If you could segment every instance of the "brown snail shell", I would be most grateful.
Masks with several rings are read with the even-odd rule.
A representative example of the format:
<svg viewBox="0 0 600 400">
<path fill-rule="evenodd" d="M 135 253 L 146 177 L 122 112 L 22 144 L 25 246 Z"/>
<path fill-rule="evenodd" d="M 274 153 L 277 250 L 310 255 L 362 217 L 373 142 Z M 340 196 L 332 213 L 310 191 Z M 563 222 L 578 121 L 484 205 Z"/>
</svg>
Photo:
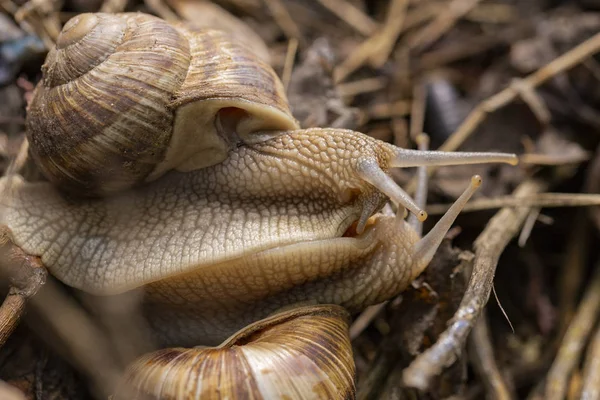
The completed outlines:
<svg viewBox="0 0 600 400">
<path fill-rule="evenodd" d="M 271 59 L 268 47 L 261 37 L 247 24 L 243 21 L 236 17 L 220 6 L 212 2 L 199 1 L 195 0 L 181 0 L 173 1 L 167 1 L 168 5 L 176 11 L 179 16 L 186 21 L 185 26 L 192 30 L 199 30 L 207 28 L 215 29 L 224 31 L 231 35 L 236 41 L 251 49 L 255 55 L 269 64 Z"/>
<path fill-rule="evenodd" d="M 297 125 L 289 110 L 282 85 L 271 68 L 223 32 L 212 30 L 193 32 L 146 14 L 99 14 L 79 14 L 67 23 L 58 38 L 56 48 L 51 50 L 43 67 L 43 76 L 28 110 L 27 129 L 32 155 L 48 179 L 67 191 L 85 195 L 106 195 L 157 178 L 170 169 L 190 170 L 218 163 L 225 159 L 228 149 L 238 141 L 251 141 L 254 131 L 296 129 Z"/>
<path fill-rule="evenodd" d="M 130 366 L 115 399 L 272 399 L 352 399 L 355 395 L 354 375 L 355 370 L 348 330 L 349 315 L 342 307 L 334 305 L 320 305 L 299 308 L 284 312 L 254 323 L 235 334 L 218 347 L 176 348 L 162 350 L 143 356 Z"/>
</svg>

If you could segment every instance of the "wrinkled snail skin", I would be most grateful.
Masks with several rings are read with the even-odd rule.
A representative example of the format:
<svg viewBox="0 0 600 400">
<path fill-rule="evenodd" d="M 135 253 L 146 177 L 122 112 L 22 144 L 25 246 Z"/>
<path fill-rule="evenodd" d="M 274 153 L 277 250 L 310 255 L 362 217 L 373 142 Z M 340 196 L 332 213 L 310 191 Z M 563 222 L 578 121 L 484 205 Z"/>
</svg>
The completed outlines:
<svg viewBox="0 0 600 400">
<path fill-rule="evenodd" d="M 0 189 L 9 194 L 3 198 L 0 219 L 12 232 L 14 242 L 30 254 L 39 255 L 52 274 L 68 285 L 98 295 L 116 294 L 145 286 L 149 321 L 163 345 L 217 344 L 247 324 L 285 307 L 309 302 L 340 304 L 354 311 L 389 298 L 403 290 L 427 265 L 437 245 L 432 243 L 427 254 L 417 254 L 417 246 L 423 241 L 407 223 L 394 217 L 384 217 L 375 213 L 385 200 L 384 196 L 359 177 L 360 160 L 367 157 L 388 166 L 395 147 L 356 132 L 313 129 L 288 132 L 261 143 L 240 146 L 230 151 L 225 161 L 214 166 L 184 173 L 172 172 L 157 181 L 108 199 L 72 200 L 63 196 L 47 183 L 30 184 L 18 179 L 0 181 Z M 351 229 L 371 203 L 376 205 L 370 225 L 359 235 Z"/>
<path fill-rule="evenodd" d="M 357 309 L 389 297 L 406 286 L 418 271 L 411 261 L 411 248 L 419 238 L 405 222 L 379 216 L 373 226 L 355 237 L 342 237 L 360 216 L 367 198 L 373 198 L 382 205 L 385 199 L 368 184 L 349 173 L 356 166 L 357 154 L 379 158 L 385 164 L 387 145 L 356 132 L 315 129 L 287 133 L 259 144 L 234 148 L 225 161 L 217 165 L 185 173 L 176 172 L 123 195 L 100 200 L 69 200 L 46 183 L 31 184 L 18 180 L 11 182 L 10 195 L 3 199 L 0 221 L 11 229 L 15 243 L 31 254 L 39 255 L 52 274 L 70 286 L 99 295 L 115 294 L 146 285 L 151 321 L 166 344 L 217 344 L 248 323 L 266 316 L 280 308 L 305 301 L 342 304 Z M 320 151 L 321 146 L 330 149 L 330 153 Z M 350 190 L 355 194 L 343 200 Z"/>
<path fill-rule="evenodd" d="M 26 123 L 32 156 L 46 177 L 64 190 L 80 195 L 107 195 L 156 178 L 170 169 L 188 170 L 218 163 L 226 157 L 228 149 L 239 141 L 251 140 L 252 133 L 263 130 L 287 130 L 299 127 L 290 112 L 282 85 L 271 68 L 223 32 L 211 30 L 193 33 L 181 26 L 175 27 L 158 18 L 143 14 L 98 14 L 80 14 L 68 22 L 57 39 L 57 47 L 51 50 L 43 67 L 44 78 L 37 87 L 28 111 Z M 216 128 L 214 121 L 222 111 L 237 110 L 227 115 L 228 125 Z"/>
<path fill-rule="evenodd" d="M 122 383 L 116 392 L 115 400 L 156 399 L 166 400 L 185 399 L 217 400 L 222 399 L 287 399 L 291 400 L 332 399 L 354 399 L 354 381 L 355 370 L 348 330 L 349 316 L 342 307 L 331 305 L 303 307 L 281 313 L 248 326 L 228 339 L 218 347 L 171 348 L 144 355 L 129 367 Z"/>
</svg>

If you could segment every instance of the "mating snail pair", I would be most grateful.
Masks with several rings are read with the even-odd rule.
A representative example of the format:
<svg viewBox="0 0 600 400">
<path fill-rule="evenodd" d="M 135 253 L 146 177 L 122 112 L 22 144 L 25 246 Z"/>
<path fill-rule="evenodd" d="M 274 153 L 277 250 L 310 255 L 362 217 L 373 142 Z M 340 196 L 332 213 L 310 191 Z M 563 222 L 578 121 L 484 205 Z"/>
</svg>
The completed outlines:
<svg viewBox="0 0 600 400">
<path fill-rule="evenodd" d="M 145 314 L 157 340 L 164 346 L 215 345 L 231 337 L 217 349 L 165 350 L 142 357 L 129 371 L 127 381 L 144 393 L 163 398 L 229 398 L 253 392 L 255 397 L 322 398 L 352 398 L 354 368 L 347 331 L 347 312 L 354 313 L 399 294 L 426 268 L 452 222 L 482 181 L 476 177 L 444 217 L 423 239 L 405 220 L 378 213 L 388 199 L 423 219 L 427 215 L 388 175 L 389 168 L 493 162 L 517 163 L 514 155 L 498 153 L 449 153 L 401 149 L 354 131 L 327 129 L 300 130 L 289 109 L 283 88 L 273 70 L 246 48 L 218 30 L 194 30 L 143 14 L 81 14 L 66 24 L 43 68 L 44 76 L 28 109 L 27 126 L 31 154 L 49 182 L 29 183 L 18 177 L 1 179 L 0 222 L 11 231 L 11 240 L 28 254 L 39 256 L 50 272 L 65 284 L 95 295 L 114 295 L 143 287 Z M 236 359 L 246 371 L 262 370 L 251 384 L 230 366 Z M 220 388 L 209 382 L 219 370 Z M 298 374 L 290 374 L 299 361 Z M 326 374 L 333 382 L 323 383 Z"/>
</svg>

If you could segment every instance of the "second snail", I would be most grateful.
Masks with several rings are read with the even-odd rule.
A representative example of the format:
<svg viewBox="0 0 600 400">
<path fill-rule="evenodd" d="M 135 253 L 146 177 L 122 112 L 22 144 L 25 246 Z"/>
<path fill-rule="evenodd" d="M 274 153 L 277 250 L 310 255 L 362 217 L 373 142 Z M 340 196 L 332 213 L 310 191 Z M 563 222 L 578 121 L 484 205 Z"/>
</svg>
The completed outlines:
<svg viewBox="0 0 600 400">
<path fill-rule="evenodd" d="M 324 368 L 344 381 L 317 392 L 321 378 L 309 372 L 295 389 L 278 393 L 289 398 L 321 398 L 332 389 L 341 398 L 353 397 L 353 367 L 347 332 L 348 315 L 398 295 L 425 269 L 457 215 L 482 181 L 474 176 L 461 197 L 428 234 L 421 238 L 417 225 L 379 212 L 388 200 L 395 204 L 401 217 L 407 209 L 422 221 L 427 215 L 389 176 L 390 168 L 494 162 L 517 163 L 515 155 L 498 153 L 449 153 L 403 149 L 354 131 L 323 128 L 301 130 L 290 112 L 282 85 L 271 67 L 222 31 L 207 29 L 193 30 L 140 13 L 136 14 L 81 14 L 66 24 L 43 68 L 43 75 L 28 110 L 27 131 L 32 156 L 49 182 L 30 183 L 17 176 L 0 180 L 3 195 L 0 223 L 9 228 L 11 240 L 28 254 L 40 257 L 50 273 L 67 285 L 98 296 L 112 296 L 140 288 L 144 289 L 144 313 L 159 346 L 221 345 L 218 349 L 229 355 L 240 342 L 245 344 L 244 357 L 255 355 L 266 365 L 287 353 L 276 346 L 268 354 L 255 351 L 254 340 L 270 337 L 271 327 L 281 323 L 320 325 L 318 332 L 331 339 L 300 340 L 305 346 L 325 346 L 324 352 L 335 365 Z M 191 370 L 204 371 L 196 362 L 204 357 L 181 350 L 158 353 L 135 364 L 134 384 L 169 375 L 142 367 L 166 361 L 189 360 Z M 155 385 L 176 388 L 174 392 L 143 391 L 162 398 L 226 398 L 220 391 L 202 397 L 198 384 L 159 381 Z M 303 329 L 274 329 L 286 336 Z M 282 380 L 283 367 L 267 379 Z M 305 311 L 307 305 L 326 305 Z M 166 362 L 166 371 L 176 367 Z"/>
</svg>

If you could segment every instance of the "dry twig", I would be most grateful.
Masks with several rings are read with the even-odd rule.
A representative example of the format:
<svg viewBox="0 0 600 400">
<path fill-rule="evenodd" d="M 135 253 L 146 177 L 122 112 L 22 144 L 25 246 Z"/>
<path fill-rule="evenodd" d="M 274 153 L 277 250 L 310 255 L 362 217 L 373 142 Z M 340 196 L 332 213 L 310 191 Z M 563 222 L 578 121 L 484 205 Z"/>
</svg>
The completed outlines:
<svg viewBox="0 0 600 400">
<path fill-rule="evenodd" d="M 483 381 L 488 393 L 488 397 L 498 400 L 506 400 L 513 399 L 514 397 L 504 380 L 496 364 L 487 321 L 485 309 L 475 325 L 473 333 L 470 337 L 470 348 L 475 367 Z"/>
<path fill-rule="evenodd" d="M 574 219 L 570 227 L 570 233 L 565 252 L 565 259 L 561 264 L 561 268 L 559 278 L 559 321 L 558 338 L 562 337 L 566 331 L 575 313 L 577 303 L 581 294 L 583 280 L 588 260 L 588 253 L 591 240 L 589 231 L 591 226 L 588 214 L 588 210 L 578 210 L 577 214 Z"/>
<path fill-rule="evenodd" d="M 506 207 L 534 207 L 538 208 L 553 207 L 572 207 L 595 206 L 600 205 L 600 195 L 596 194 L 564 193 L 541 193 L 533 196 L 517 197 L 513 195 L 479 199 L 470 202 L 463 208 L 462 213 Z M 450 204 L 433 204 L 426 207 L 428 215 L 440 215 L 445 213 L 449 208 Z"/>
<path fill-rule="evenodd" d="M 38 292 L 38 290 L 46 283 L 47 271 L 43 266 L 40 259 L 26 254 L 9 240 L 6 232 L 3 232 L 0 241 L 0 251 L 1 271 L 2 277 L 9 280 L 10 284 L 8 293 L 4 301 L 0 307 L 0 346 L 1 348 L 17 326 L 24 312 L 27 301 Z"/>
<path fill-rule="evenodd" d="M 600 32 L 554 60 L 518 82 L 518 89 L 514 87 L 514 83 L 508 87 L 479 104 L 467 117 L 460 126 L 444 144 L 438 150 L 445 151 L 455 151 L 465 142 L 485 118 L 487 114 L 495 111 L 505 106 L 513 101 L 525 90 L 532 90 L 557 75 L 575 66 L 600 50 Z M 407 191 L 413 192 L 416 184 L 414 178 L 407 187 Z M 431 176 L 438 168 L 432 167 L 427 171 Z"/>
<path fill-rule="evenodd" d="M 300 44 L 304 44 L 305 41 L 298 26 L 281 0 L 263 0 L 269 9 L 275 21 L 286 36 L 290 39 L 296 39 Z"/>
<path fill-rule="evenodd" d="M 475 243 L 475 257 L 473 270 L 469 283 L 459 307 L 445 332 L 441 334 L 436 343 L 416 358 L 409 367 L 404 370 L 403 378 L 406 385 L 424 390 L 428 388 L 432 378 L 440 374 L 443 369 L 453 363 L 461 352 L 468 336 L 483 308 L 487 302 L 492 288 L 495 271 L 499 258 L 504 249 L 511 239 L 517 235 L 522 224 L 529 213 L 529 207 L 503 208 L 492 218 Z M 533 195 L 545 190 L 546 184 L 536 180 L 526 180 L 514 191 L 514 196 L 518 198 Z"/>
<path fill-rule="evenodd" d="M 557 355 L 548 374 L 545 390 L 545 399 L 550 400 L 556 400 L 563 399 L 567 391 L 567 387 L 569 379 L 573 370 L 580 361 L 581 353 L 594 326 L 598 316 L 600 308 L 600 263 L 596 268 L 595 274 L 590 284 L 587 289 L 578 309 L 565 334 Z"/>
<path fill-rule="evenodd" d="M 362 11 L 346 0 L 318 0 L 321 4 L 344 21 L 358 32 L 366 36 L 370 35 L 377 30 L 378 24 Z"/>
<path fill-rule="evenodd" d="M 473 9 L 481 0 L 454 0 L 447 5 L 448 6 L 441 9 L 437 17 L 426 26 L 416 35 L 412 37 L 408 44 L 409 48 L 424 48 L 430 45 L 436 41 L 446 32 L 454 26 L 459 19 Z"/>
<path fill-rule="evenodd" d="M 413 88 L 413 98 L 411 111 L 410 116 L 410 136 L 413 141 L 417 138 L 417 136 L 423 132 L 423 128 L 424 124 L 427 95 L 426 86 L 421 82 L 417 82 Z"/>
<path fill-rule="evenodd" d="M 288 43 L 285 60 L 284 67 L 282 73 L 282 82 L 284 86 L 285 91 L 287 92 L 293 69 L 295 59 L 299 43 L 297 39 L 291 38 Z"/>
<path fill-rule="evenodd" d="M 406 13 L 407 0 L 393 0 L 390 4 L 383 27 L 354 49 L 354 51 L 336 68 L 334 74 L 336 82 L 340 82 L 369 61 L 374 68 L 380 68 L 388 59 L 396 41 L 403 30 L 403 23 Z"/>
<path fill-rule="evenodd" d="M 595 334 L 589 347 L 584 369 L 583 385 L 580 398 L 583 400 L 596 400 L 600 399 L 600 327 L 597 327 Z"/>
<path fill-rule="evenodd" d="M 519 91 L 512 85 L 484 101 L 472 111 L 458 129 L 439 149 L 443 151 L 453 151 L 459 148 L 475 129 L 483 120 L 486 114 L 497 110 L 515 100 L 518 95 L 522 92 L 524 87 L 528 87 L 532 89 L 539 86 L 558 74 L 567 70 L 580 63 L 588 57 L 600 51 L 600 33 L 599 33 L 557 58 L 551 62 L 525 78 L 519 82 Z"/>
</svg>

